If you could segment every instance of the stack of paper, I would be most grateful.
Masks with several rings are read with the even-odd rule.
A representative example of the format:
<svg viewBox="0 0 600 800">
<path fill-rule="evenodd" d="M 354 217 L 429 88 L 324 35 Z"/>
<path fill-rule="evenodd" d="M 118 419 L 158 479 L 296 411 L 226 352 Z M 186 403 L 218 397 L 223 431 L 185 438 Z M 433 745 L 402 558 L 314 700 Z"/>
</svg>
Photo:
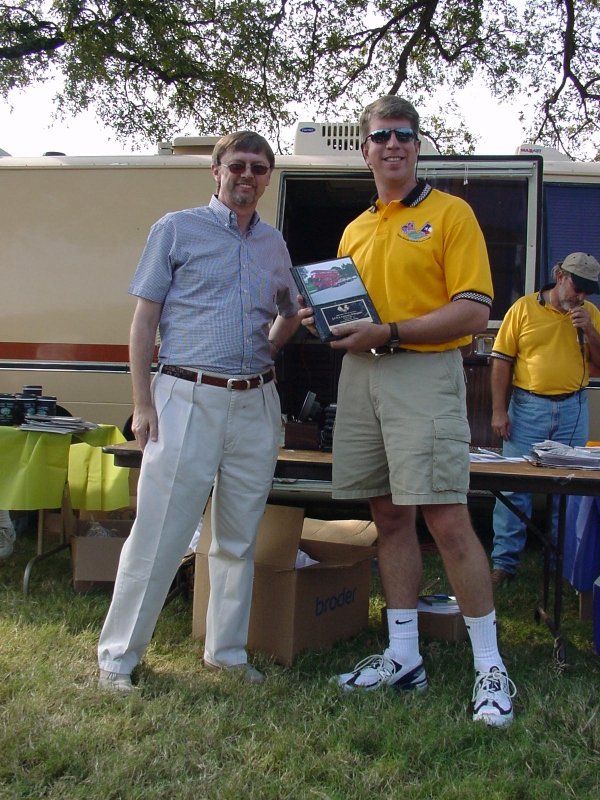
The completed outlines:
<svg viewBox="0 0 600 800">
<path fill-rule="evenodd" d="M 20 429 L 25 430 L 50 432 L 64 434 L 80 432 L 97 428 L 97 424 L 83 420 L 81 417 L 53 416 L 37 415 L 25 415 L 25 422 L 21 424 Z"/>
<path fill-rule="evenodd" d="M 532 462 L 541 466 L 556 467 L 568 467 L 590 469 L 600 469 L 600 448 L 594 447 L 573 447 L 550 440 L 534 444 L 531 455 Z"/>
<path fill-rule="evenodd" d="M 505 462 L 520 462 L 524 461 L 524 457 L 509 457 L 505 456 L 498 450 L 476 447 L 470 449 L 469 457 L 470 463 L 482 463 Z"/>
</svg>

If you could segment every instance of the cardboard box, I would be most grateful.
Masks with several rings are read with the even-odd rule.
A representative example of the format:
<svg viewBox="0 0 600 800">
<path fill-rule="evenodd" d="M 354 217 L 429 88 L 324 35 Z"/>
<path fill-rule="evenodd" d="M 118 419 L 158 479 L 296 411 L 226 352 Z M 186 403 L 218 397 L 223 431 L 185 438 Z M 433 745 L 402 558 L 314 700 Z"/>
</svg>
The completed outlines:
<svg viewBox="0 0 600 800">
<path fill-rule="evenodd" d="M 60 511 L 52 510 L 42 510 L 42 536 L 44 544 L 44 549 L 48 549 L 63 542 L 67 542 L 75 529 L 76 518 L 71 510 L 67 509 L 61 509 Z"/>
<path fill-rule="evenodd" d="M 419 632 L 421 637 L 426 640 L 438 640 L 452 642 L 462 641 L 467 640 L 468 634 L 463 616 L 460 612 L 449 614 L 438 614 L 431 612 L 419 611 L 418 616 Z"/>
<path fill-rule="evenodd" d="M 370 546 L 374 544 L 377 538 L 377 531 L 375 525 L 372 521 L 356 520 L 336 520 L 334 523 L 327 521 L 305 517 L 302 530 L 302 537 L 303 541 L 310 540 L 324 541 L 363 546 Z"/>
<path fill-rule="evenodd" d="M 284 447 L 290 449 L 315 450 L 319 450 L 321 442 L 319 424 L 311 422 L 286 422 L 284 428 Z"/>
<path fill-rule="evenodd" d="M 83 593 L 95 590 L 107 590 L 112 591 L 117 571 L 121 551 L 124 543 L 131 530 L 132 520 L 116 518 L 112 519 L 96 519 L 99 523 L 113 534 L 109 536 L 92 536 L 86 535 L 94 521 L 90 519 L 77 520 L 74 534 L 70 539 L 72 561 L 73 585 L 75 591 Z"/>
<path fill-rule="evenodd" d="M 418 606 L 418 624 L 419 634 L 422 639 L 454 642 L 467 640 L 468 632 L 461 612 L 442 613 L 439 607 L 436 612 L 435 606 L 431 606 L 431 610 L 424 610 L 425 603 L 420 598 Z M 387 610 L 384 605 L 381 612 L 382 626 L 387 636 Z"/>
<path fill-rule="evenodd" d="M 248 650 L 261 652 L 286 666 L 291 665 L 297 654 L 306 649 L 328 648 L 337 641 L 354 636 L 367 626 L 371 580 L 371 560 L 376 556 L 376 548 L 366 544 L 343 544 L 326 538 L 339 536 L 336 526 L 353 527 L 346 523 L 305 520 L 303 508 L 267 505 L 258 534 L 255 556 L 255 572 L 249 630 Z M 207 555 L 211 539 L 210 510 L 208 505 L 205 515 L 196 555 L 192 635 L 198 638 L 205 637 L 209 586 Z M 299 569 L 294 568 L 299 548 L 320 563 Z M 313 538 L 303 538 L 304 526 Z M 354 521 L 354 529 L 366 524 Z M 321 537 L 315 537 L 316 529 L 321 530 Z"/>
</svg>

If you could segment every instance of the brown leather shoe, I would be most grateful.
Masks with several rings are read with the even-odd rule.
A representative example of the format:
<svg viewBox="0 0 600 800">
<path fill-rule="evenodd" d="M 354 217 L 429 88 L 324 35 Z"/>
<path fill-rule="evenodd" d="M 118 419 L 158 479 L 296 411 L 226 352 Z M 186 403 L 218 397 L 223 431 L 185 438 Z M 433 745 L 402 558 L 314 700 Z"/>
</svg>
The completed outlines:
<svg viewBox="0 0 600 800">
<path fill-rule="evenodd" d="M 100 669 L 100 675 L 98 683 L 98 687 L 103 690 L 123 694 L 130 694 L 138 691 L 138 687 L 133 685 L 130 674 L 110 672 L 106 670 Z"/>
<path fill-rule="evenodd" d="M 515 576 L 513 573 L 510 573 L 501 568 L 494 568 L 491 573 L 491 578 L 492 586 L 494 590 L 506 587 L 508 583 L 514 580 Z"/>
</svg>

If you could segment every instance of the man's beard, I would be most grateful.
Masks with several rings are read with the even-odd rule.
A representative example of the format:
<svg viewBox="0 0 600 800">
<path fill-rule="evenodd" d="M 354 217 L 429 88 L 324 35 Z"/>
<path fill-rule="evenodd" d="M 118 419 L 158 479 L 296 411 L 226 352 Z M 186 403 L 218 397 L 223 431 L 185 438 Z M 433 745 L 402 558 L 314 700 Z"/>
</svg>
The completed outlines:
<svg viewBox="0 0 600 800">
<path fill-rule="evenodd" d="M 237 186 L 232 192 L 232 196 L 236 203 L 241 206 L 250 205 L 254 203 L 256 195 L 256 188 L 250 184 L 245 184 L 252 190 L 251 194 L 250 192 L 240 191 Z"/>
</svg>

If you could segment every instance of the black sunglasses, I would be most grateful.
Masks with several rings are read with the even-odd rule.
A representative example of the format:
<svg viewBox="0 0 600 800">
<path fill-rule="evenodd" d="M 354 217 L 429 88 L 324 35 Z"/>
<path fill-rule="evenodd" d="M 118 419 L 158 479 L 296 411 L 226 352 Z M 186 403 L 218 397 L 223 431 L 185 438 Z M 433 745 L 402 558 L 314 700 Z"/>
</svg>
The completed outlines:
<svg viewBox="0 0 600 800">
<path fill-rule="evenodd" d="M 370 139 L 377 144 L 382 144 L 390 140 L 392 133 L 394 133 L 397 141 L 401 143 L 407 143 L 413 141 L 419 141 L 416 133 L 410 128 L 401 127 L 403 128 L 387 128 L 375 130 L 366 137 L 365 142 Z"/>
<path fill-rule="evenodd" d="M 270 167 L 261 163 L 254 163 L 248 164 L 244 162 L 233 162 L 229 164 L 222 162 L 222 165 L 228 168 L 232 174 L 240 175 L 244 173 L 248 167 L 249 167 L 253 175 L 262 176 L 266 174 L 270 169 Z"/>
</svg>

